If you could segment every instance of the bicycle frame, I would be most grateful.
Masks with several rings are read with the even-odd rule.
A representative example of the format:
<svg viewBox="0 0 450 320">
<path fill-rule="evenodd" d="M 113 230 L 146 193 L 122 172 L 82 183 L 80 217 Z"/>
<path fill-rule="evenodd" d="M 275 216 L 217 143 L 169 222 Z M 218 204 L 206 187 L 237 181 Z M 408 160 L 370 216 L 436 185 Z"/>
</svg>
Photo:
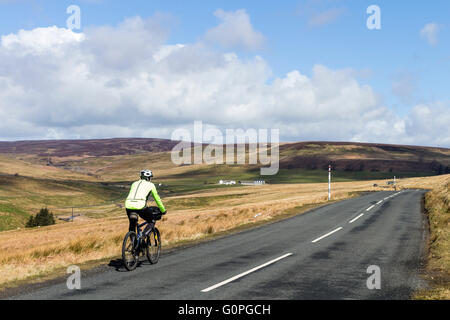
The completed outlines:
<svg viewBox="0 0 450 320">
<path fill-rule="evenodd" d="M 142 231 L 141 229 L 148 224 L 148 222 L 144 222 L 144 223 L 138 225 L 137 228 L 137 233 L 139 239 L 142 235 Z"/>
<path fill-rule="evenodd" d="M 143 234 L 141 229 L 146 226 L 149 225 L 151 226 L 150 230 L 154 230 L 153 229 L 155 225 L 155 221 L 152 221 L 152 223 L 145 222 L 137 226 L 137 232 L 138 242 L 139 246 L 141 243 L 142 237 L 143 239 Z"/>
</svg>

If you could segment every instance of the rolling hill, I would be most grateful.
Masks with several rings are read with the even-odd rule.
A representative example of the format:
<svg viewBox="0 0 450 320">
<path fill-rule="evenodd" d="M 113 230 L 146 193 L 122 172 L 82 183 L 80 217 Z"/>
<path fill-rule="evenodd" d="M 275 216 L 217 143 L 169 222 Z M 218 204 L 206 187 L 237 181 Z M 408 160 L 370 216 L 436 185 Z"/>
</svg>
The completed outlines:
<svg viewBox="0 0 450 320">
<path fill-rule="evenodd" d="M 440 148 L 378 144 L 362 143 L 332 142 L 303 142 L 299 143 L 285 144 L 280 147 L 281 162 L 279 167 L 287 169 L 299 168 L 312 170 L 317 169 L 327 169 L 329 164 L 333 165 L 334 170 L 343 171 L 402 172 L 417 172 L 439 174 L 450 173 L 450 149 Z"/>
<path fill-rule="evenodd" d="M 324 161 L 328 167 L 330 161 L 334 163 L 337 170 L 344 170 L 351 171 L 363 169 L 377 171 L 389 171 L 390 167 L 398 171 L 436 171 L 436 165 L 450 166 L 450 149 L 444 148 L 363 143 L 343 142 L 312 142 L 284 143 L 280 144 L 280 152 L 281 168 L 323 169 L 321 165 Z M 163 139 L 141 138 L 120 138 L 116 139 L 90 140 L 61 140 L 0 142 L 0 155 L 9 155 L 15 158 L 22 158 L 34 162 L 39 161 L 46 164 L 49 160 L 55 164 L 59 164 L 68 161 L 81 161 L 87 158 L 92 158 L 135 155 L 153 153 L 167 153 L 179 142 Z"/>
</svg>

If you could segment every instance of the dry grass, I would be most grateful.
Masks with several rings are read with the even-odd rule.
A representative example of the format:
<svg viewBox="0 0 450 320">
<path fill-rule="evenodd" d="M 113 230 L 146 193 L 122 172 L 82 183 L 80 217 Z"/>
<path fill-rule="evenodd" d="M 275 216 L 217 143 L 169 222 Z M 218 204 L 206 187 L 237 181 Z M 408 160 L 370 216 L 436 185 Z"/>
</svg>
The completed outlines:
<svg viewBox="0 0 450 320">
<path fill-rule="evenodd" d="M 4 155 L 0 155 L 0 174 L 6 174 L 13 175 L 17 174 L 21 176 L 28 176 L 38 178 L 61 180 L 65 181 L 70 180 L 95 181 L 93 177 L 84 174 L 66 170 L 60 168 L 37 164 L 30 163 L 13 157 L 9 157 Z"/>
<path fill-rule="evenodd" d="M 206 166 L 205 164 L 185 166 L 179 166 L 172 163 L 170 152 L 149 153 L 126 155 L 114 156 L 92 157 L 84 159 L 82 161 L 75 159 L 67 161 L 64 159 L 69 168 L 77 168 L 83 172 L 96 176 L 98 180 L 111 182 L 129 180 L 131 181 L 136 179 L 136 173 L 142 170 L 143 164 L 151 164 L 152 170 L 158 174 L 158 178 L 171 176 L 202 168 Z"/>
<path fill-rule="evenodd" d="M 409 188 L 412 189 L 416 188 L 417 189 L 429 189 L 429 190 L 442 188 L 450 179 L 450 175 L 439 175 L 441 176 L 421 177 L 412 178 L 404 179 L 399 181 L 399 187 L 405 189 Z"/>
</svg>

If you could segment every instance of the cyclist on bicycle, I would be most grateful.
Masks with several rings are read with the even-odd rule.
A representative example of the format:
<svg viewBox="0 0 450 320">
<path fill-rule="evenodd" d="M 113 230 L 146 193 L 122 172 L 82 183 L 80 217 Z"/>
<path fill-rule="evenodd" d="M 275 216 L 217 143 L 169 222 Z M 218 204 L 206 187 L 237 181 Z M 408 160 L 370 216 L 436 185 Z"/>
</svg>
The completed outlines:
<svg viewBox="0 0 450 320">
<path fill-rule="evenodd" d="M 153 174 L 151 170 L 142 170 L 140 173 L 140 179 L 132 184 L 129 194 L 125 202 L 125 206 L 129 220 L 129 231 L 133 231 L 136 232 L 136 227 L 139 216 L 150 224 L 146 226 L 149 227 L 152 221 L 157 219 L 166 214 L 167 212 L 157 192 L 155 185 L 151 181 Z M 158 207 L 147 207 L 147 200 L 151 194 Z M 147 228 L 143 231 L 146 233 L 148 228 Z"/>
</svg>

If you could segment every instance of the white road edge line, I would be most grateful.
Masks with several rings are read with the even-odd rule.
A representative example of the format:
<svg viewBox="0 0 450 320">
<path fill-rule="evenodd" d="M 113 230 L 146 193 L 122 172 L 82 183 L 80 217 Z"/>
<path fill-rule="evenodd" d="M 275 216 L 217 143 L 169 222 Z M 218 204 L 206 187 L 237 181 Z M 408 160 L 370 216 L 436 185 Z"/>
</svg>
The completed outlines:
<svg viewBox="0 0 450 320">
<path fill-rule="evenodd" d="M 314 243 L 315 243 L 333 234 L 334 233 L 339 231 L 343 229 L 344 228 L 340 227 L 336 229 L 316 239 L 311 242 Z"/>
<path fill-rule="evenodd" d="M 353 219 L 349 222 L 351 224 L 363 216 L 364 216 L 364 214 L 360 214 L 360 215 Z"/>
<path fill-rule="evenodd" d="M 372 205 L 372 206 L 365 210 L 368 211 L 369 211 L 375 207 L 375 205 Z"/>
<path fill-rule="evenodd" d="M 205 289 L 204 289 L 200 291 L 205 293 L 213 290 L 224 285 L 236 280 L 249 274 L 267 266 L 290 256 L 294 254 L 293 253 L 289 253 L 275 259 L 242 273 L 214 285 Z"/>
</svg>

